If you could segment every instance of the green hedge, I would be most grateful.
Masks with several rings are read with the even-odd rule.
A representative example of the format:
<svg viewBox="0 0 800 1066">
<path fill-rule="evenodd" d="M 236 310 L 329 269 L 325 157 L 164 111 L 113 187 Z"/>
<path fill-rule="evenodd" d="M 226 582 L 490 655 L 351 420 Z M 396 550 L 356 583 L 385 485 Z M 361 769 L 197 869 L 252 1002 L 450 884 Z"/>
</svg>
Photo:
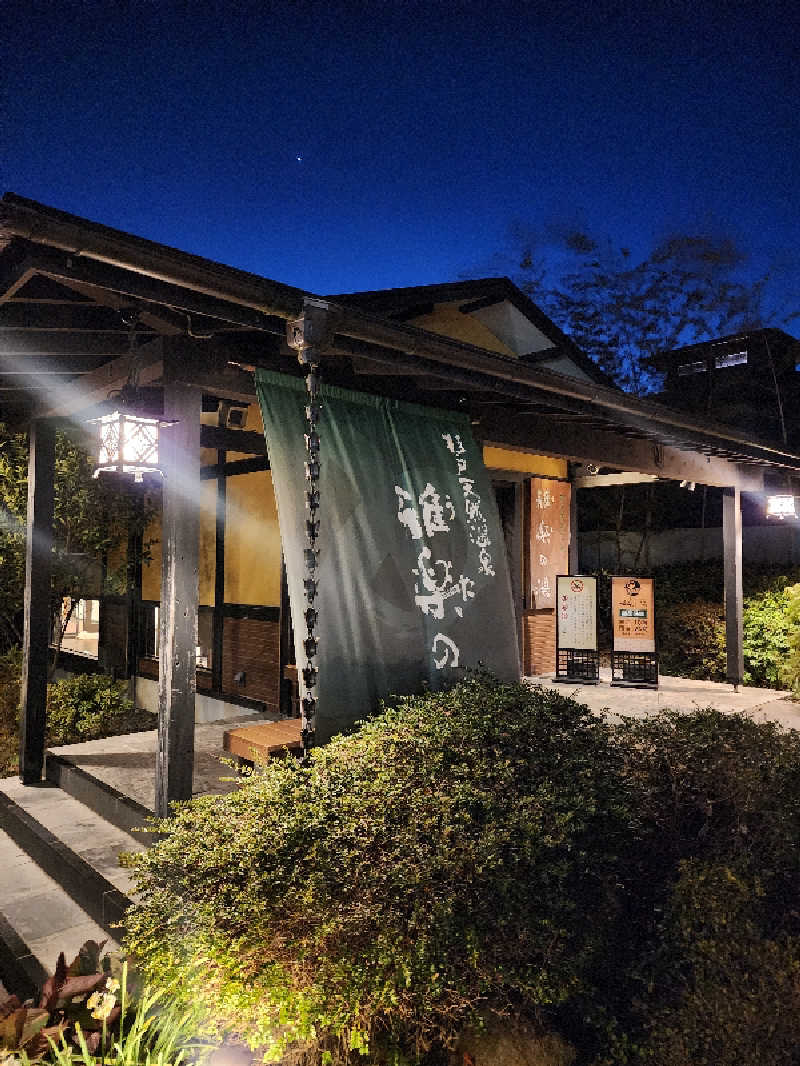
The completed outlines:
<svg viewBox="0 0 800 1066">
<path fill-rule="evenodd" d="M 133 861 L 141 896 L 128 915 L 129 947 L 156 981 L 166 982 L 172 994 L 205 1003 L 209 1016 L 245 1035 L 255 1046 L 275 1037 L 364 1050 L 382 1036 L 412 1054 L 447 1041 L 488 1004 L 505 1012 L 521 1003 L 556 1004 L 573 997 L 589 967 L 610 949 L 604 938 L 627 810 L 618 790 L 615 753 L 607 730 L 587 709 L 558 695 L 475 678 L 445 694 L 404 700 L 349 738 L 339 738 L 317 752 L 309 773 L 290 763 L 271 763 L 230 796 L 195 800 L 162 826 L 167 838 Z"/>
<path fill-rule="evenodd" d="M 200 1003 L 215 1024 L 241 1034 L 253 1045 L 299 1043 L 311 1064 L 392 1053 L 430 1062 L 479 1014 L 545 1016 L 579 1049 L 579 1063 L 678 1066 L 740 1062 L 796 1066 L 788 1048 L 800 1046 L 800 1010 L 794 1009 L 800 971 L 800 806 L 795 799 L 800 766 L 800 735 L 710 710 L 609 725 L 567 697 L 475 677 L 444 694 L 404 699 L 358 731 L 317 751 L 307 772 L 292 762 L 272 762 L 231 795 L 192 800 L 160 826 L 166 837 L 132 862 L 140 894 L 128 915 L 129 947 L 152 980 L 174 998 Z M 774 1046 L 761 1047 L 769 1032 L 776 1034 Z"/>
</svg>

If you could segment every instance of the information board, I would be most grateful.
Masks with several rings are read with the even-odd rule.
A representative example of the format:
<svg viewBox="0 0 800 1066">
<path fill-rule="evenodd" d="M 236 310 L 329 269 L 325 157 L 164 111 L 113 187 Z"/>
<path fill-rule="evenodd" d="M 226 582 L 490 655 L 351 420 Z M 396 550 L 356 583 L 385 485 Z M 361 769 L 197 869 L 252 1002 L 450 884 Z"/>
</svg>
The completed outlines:
<svg viewBox="0 0 800 1066">
<path fill-rule="evenodd" d="M 572 576 L 558 575 L 557 580 L 557 645 L 559 649 L 597 650 L 597 623 L 596 619 L 597 597 L 597 585 L 596 578 L 587 576 Z"/>
<path fill-rule="evenodd" d="M 619 576 L 612 578 L 612 586 L 611 590 L 613 646 L 614 652 L 632 652 L 655 653 L 654 600 L 654 579 Z"/>
<path fill-rule="evenodd" d="M 532 478 L 530 482 L 531 490 L 530 508 L 531 520 L 530 545 L 530 605 L 536 609 L 556 607 L 556 576 L 569 570 L 570 512 L 570 484 L 546 478 Z"/>
</svg>

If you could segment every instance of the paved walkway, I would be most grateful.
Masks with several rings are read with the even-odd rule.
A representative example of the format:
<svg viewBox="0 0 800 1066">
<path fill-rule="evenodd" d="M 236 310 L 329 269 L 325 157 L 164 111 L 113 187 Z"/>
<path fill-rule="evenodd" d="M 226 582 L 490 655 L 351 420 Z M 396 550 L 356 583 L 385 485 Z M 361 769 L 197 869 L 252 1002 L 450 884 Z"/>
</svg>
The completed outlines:
<svg viewBox="0 0 800 1066">
<path fill-rule="evenodd" d="M 66 757 L 77 766 L 150 810 L 154 810 L 155 796 L 155 769 L 158 740 L 157 729 L 120 736 L 71 744 L 48 749 Z M 193 794 L 225 793 L 235 788 L 234 770 L 223 762 L 223 733 L 242 724 L 275 720 L 279 716 L 259 714 L 240 718 L 195 725 L 195 759 L 193 781 Z"/>
<path fill-rule="evenodd" d="M 711 707 L 723 712 L 744 712 L 758 721 L 773 720 L 785 726 L 800 729 L 800 702 L 793 702 L 786 691 L 742 686 L 735 692 L 732 685 L 665 676 L 660 677 L 658 689 L 611 687 L 611 670 L 600 668 L 601 682 L 596 685 L 556 682 L 552 679 L 552 675 L 527 678 L 530 684 L 553 688 L 587 705 L 594 711 L 606 711 L 613 715 L 641 717 L 669 708 L 687 711 Z"/>
</svg>

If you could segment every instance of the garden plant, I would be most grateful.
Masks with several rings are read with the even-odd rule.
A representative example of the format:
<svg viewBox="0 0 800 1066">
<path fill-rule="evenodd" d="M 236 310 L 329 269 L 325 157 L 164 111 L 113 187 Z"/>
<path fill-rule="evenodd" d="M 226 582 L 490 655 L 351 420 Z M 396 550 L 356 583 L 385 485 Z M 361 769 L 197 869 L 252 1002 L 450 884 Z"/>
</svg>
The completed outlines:
<svg viewBox="0 0 800 1066">
<path fill-rule="evenodd" d="M 800 1041 L 798 982 L 800 967 L 800 820 L 795 783 L 800 773 L 800 736 L 777 727 L 707 710 L 612 725 L 564 695 L 475 675 L 444 693 L 402 698 L 357 730 L 316 752 L 309 770 L 284 760 L 260 768 L 231 795 L 194 799 L 159 826 L 165 837 L 144 855 L 130 858 L 141 894 L 128 916 L 128 947 L 149 979 L 176 1002 L 198 1003 L 220 1031 L 233 1031 L 276 1060 L 288 1049 L 307 1062 L 445 1062 L 467 1026 L 535 1024 L 567 1037 L 581 1066 L 718 1066 L 746 1062 L 793 1066 Z"/>
</svg>

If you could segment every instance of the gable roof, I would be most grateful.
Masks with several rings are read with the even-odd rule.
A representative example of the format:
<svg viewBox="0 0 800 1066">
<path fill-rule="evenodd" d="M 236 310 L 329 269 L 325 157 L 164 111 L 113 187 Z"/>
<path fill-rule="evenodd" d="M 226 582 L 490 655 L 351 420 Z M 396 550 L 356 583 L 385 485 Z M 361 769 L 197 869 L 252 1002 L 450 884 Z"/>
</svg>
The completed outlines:
<svg viewBox="0 0 800 1066">
<path fill-rule="evenodd" d="M 459 304 L 459 310 L 466 316 L 506 301 L 524 316 L 559 351 L 555 353 L 543 348 L 521 354 L 520 361 L 530 364 L 547 362 L 556 355 L 568 358 L 590 380 L 610 388 L 617 387 L 611 378 L 581 349 L 510 279 L 504 276 L 484 278 L 421 286 L 364 291 L 332 295 L 326 297 L 343 305 L 357 307 L 395 321 L 413 324 L 414 320 L 431 314 L 436 305 L 447 303 Z"/>
</svg>

